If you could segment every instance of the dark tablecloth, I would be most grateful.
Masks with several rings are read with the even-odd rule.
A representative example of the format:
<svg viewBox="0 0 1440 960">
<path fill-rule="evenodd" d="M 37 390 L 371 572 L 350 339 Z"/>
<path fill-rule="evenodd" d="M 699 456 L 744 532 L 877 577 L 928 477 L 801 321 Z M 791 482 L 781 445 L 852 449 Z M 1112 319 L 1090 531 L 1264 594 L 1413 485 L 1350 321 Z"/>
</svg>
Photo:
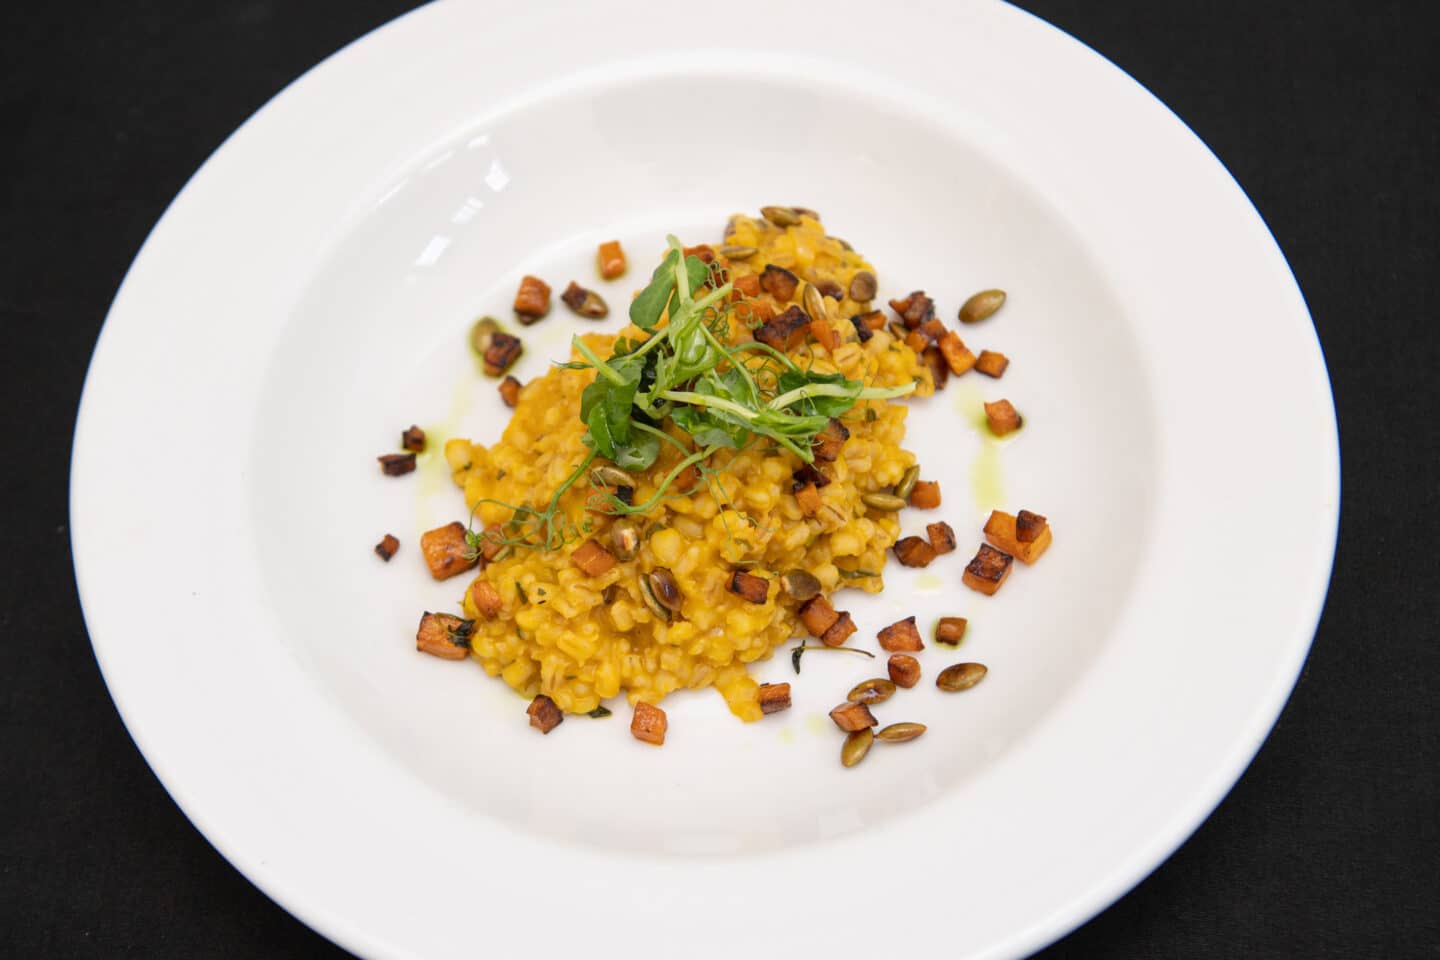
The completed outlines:
<svg viewBox="0 0 1440 960">
<path fill-rule="evenodd" d="M 1437 499 L 1440 244 L 1440 36 L 1433 3 L 1256 3 L 1251 0 L 1036 0 L 1023 5 L 1090 44 L 1156 93 L 1210 145 L 1254 201 L 1289 258 L 1312 311 L 1329 364 L 1341 423 L 1344 495 L 1336 573 L 1313 651 L 1290 703 L 1255 762 L 1226 801 L 1179 851 L 1134 891 L 1043 957 L 1440 957 L 1440 725 L 1435 691 L 1440 673 Z M 53 2 L 5 5 L 0 18 L 0 404 L 8 447 L 0 477 L 5 574 L 0 580 L 0 812 L 0 956 L 303 957 L 344 955 L 270 902 L 218 856 L 169 799 L 124 731 L 90 653 L 70 566 L 66 494 L 71 430 L 87 359 L 111 297 L 147 232 L 186 179 L 235 126 L 314 62 L 410 6 L 403 0 Z M 1264 418 L 1266 383 L 1235 383 L 1256 400 L 1256 429 L 1285 430 Z M 163 441 L 164 424 L 145 424 L 136 434 Z M 1262 532 L 1244 549 L 1266 549 Z"/>
</svg>

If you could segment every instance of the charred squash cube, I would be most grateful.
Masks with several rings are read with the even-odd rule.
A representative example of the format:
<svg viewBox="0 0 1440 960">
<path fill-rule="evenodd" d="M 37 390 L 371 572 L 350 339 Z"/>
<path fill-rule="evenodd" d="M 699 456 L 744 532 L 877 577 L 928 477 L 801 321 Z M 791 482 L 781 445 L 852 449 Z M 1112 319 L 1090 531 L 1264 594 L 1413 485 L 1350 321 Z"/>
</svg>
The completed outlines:
<svg viewBox="0 0 1440 960">
<path fill-rule="evenodd" d="M 424 430 L 417 425 L 413 425 L 402 433 L 401 444 L 403 449 L 417 453 L 424 451 L 426 446 L 426 435 Z"/>
<path fill-rule="evenodd" d="M 522 384 L 515 377 L 507 375 L 503 381 L 498 385 L 498 391 L 503 401 L 508 407 L 513 408 L 517 406 Z"/>
<path fill-rule="evenodd" d="M 421 550 L 432 577 L 436 580 L 444 580 L 464 572 L 476 566 L 479 558 L 472 550 L 466 539 L 467 527 L 458 521 L 423 533 L 420 539 Z"/>
<path fill-rule="evenodd" d="M 987 595 L 996 593 L 1010 573 L 1013 566 L 1013 557 L 992 547 L 988 544 L 982 544 L 976 555 L 967 566 L 961 580 L 971 588 Z"/>
<path fill-rule="evenodd" d="M 938 556 L 936 550 L 925 540 L 916 536 L 910 536 L 896 542 L 893 548 L 898 561 L 903 565 L 909 567 L 926 567 Z"/>
<path fill-rule="evenodd" d="M 832 647 L 837 647 L 843 645 L 847 639 L 855 633 L 857 629 L 849 612 L 839 612 L 836 620 L 820 637 L 823 644 Z"/>
<path fill-rule="evenodd" d="M 794 495 L 802 513 L 805 517 L 812 517 L 818 514 L 822 506 L 821 494 L 813 483 L 807 483 L 794 491 Z"/>
<path fill-rule="evenodd" d="M 491 335 L 489 343 L 482 356 L 484 373 L 493 377 L 501 376 L 518 360 L 523 351 L 523 344 L 519 338 L 513 335 L 501 332 L 496 332 Z"/>
<path fill-rule="evenodd" d="M 763 714 L 767 715 L 789 709 L 792 704 L 790 683 L 762 684 L 758 692 L 758 700 Z"/>
<path fill-rule="evenodd" d="M 915 622 L 915 616 L 909 616 L 878 631 L 877 638 L 882 649 L 888 652 L 916 652 L 924 649 L 924 645 Z"/>
<path fill-rule="evenodd" d="M 829 715 L 838 727 L 847 733 L 875 726 L 878 722 L 865 703 L 847 702 L 833 708 Z"/>
<path fill-rule="evenodd" d="M 921 676 L 921 666 L 918 660 L 914 657 L 904 653 L 895 653 L 888 659 L 887 670 L 890 679 L 899 687 L 908 689 L 914 687 L 918 682 Z"/>
<path fill-rule="evenodd" d="M 593 540 L 587 540 L 575 549 L 570 558 L 572 563 L 588 576 L 593 577 L 599 577 L 615 566 L 616 562 L 615 556 L 603 546 Z"/>
<path fill-rule="evenodd" d="M 563 721 L 563 713 L 555 702 L 547 695 L 541 694 L 534 698 L 527 709 L 530 726 L 539 730 L 543 734 L 547 734 Z"/>
<path fill-rule="evenodd" d="M 944 389 L 950 375 L 948 363 L 937 347 L 931 346 L 924 350 L 921 358 L 932 374 L 932 380 L 937 391 Z"/>
<path fill-rule="evenodd" d="M 797 306 L 792 305 L 784 313 L 767 321 L 754 331 L 753 335 L 756 340 L 782 352 L 792 349 L 802 343 L 812 319 Z"/>
<path fill-rule="evenodd" d="M 938 620 L 935 632 L 935 641 L 939 643 L 958 646 L 963 640 L 968 624 L 967 618 L 958 617 L 943 617 Z"/>
<path fill-rule="evenodd" d="M 414 471 L 416 467 L 416 453 L 405 453 L 403 454 L 388 454 L 377 457 L 383 473 L 388 476 L 401 476 Z"/>
<path fill-rule="evenodd" d="M 937 554 L 945 554 L 956 550 L 956 538 L 953 530 L 948 523 L 942 521 L 927 525 L 927 534 L 930 544 Z"/>
<path fill-rule="evenodd" d="M 398 539 L 392 535 L 387 533 L 380 542 L 375 545 L 374 550 L 377 555 L 383 560 L 387 562 L 395 555 L 399 548 L 400 544 Z"/>
<path fill-rule="evenodd" d="M 826 426 L 817 435 L 812 444 L 812 454 L 816 460 L 832 462 L 838 458 L 845 442 L 850 437 L 850 431 L 839 419 L 831 418 Z"/>
<path fill-rule="evenodd" d="M 825 596 L 816 596 L 804 602 L 799 608 L 798 613 L 802 624 L 811 635 L 818 638 L 823 636 L 839 619 L 839 615 Z"/>
<path fill-rule="evenodd" d="M 998 549 L 1010 554 L 1027 564 L 1034 563 L 1048 548 L 1052 540 L 1051 530 L 1044 518 L 1026 511 L 1021 514 L 1027 516 L 1027 531 L 1035 535 L 1031 541 L 1019 540 L 1019 522 L 1018 518 L 1002 511 L 992 511 L 984 527 L 985 538 Z M 1038 519 L 1039 533 L 1033 533 Z"/>
<path fill-rule="evenodd" d="M 986 350 L 982 350 L 975 364 L 975 369 L 980 373 L 993 378 L 1000 378 L 1008 367 L 1009 359 L 1003 354 Z"/>
<path fill-rule="evenodd" d="M 732 572 L 728 585 L 729 590 L 750 603 L 759 604 L 764 604 L 768 596 L 769 580 L 737 570 Z"/>
<path fill-rule="evenodd" d="M 890 306 L 900 317 L 906 327 L 911 330 L 917 329 L 925 322 L 934 318 L 934 300 L 925 295 L 923 290 L 913 292 L 903 299 L 893 299 L 889 301 Z"/>
<path fill-rule="evenodd" d="M 470 651 L 469 640 L 475 623 L 450 614 L 424 612 L 417 629 L 416 640 L 417 650 L 446 660 L 461 660 L 466 658 Z"/>
<path fill-rule="evenodd" d="M 788 270 L 773 264 L 767 264 L 762 273 L 759 282 L 762 289 L 773 297 L 779 303 L 786 303 L 793 298 L 799 281 L 796 275 Z"/>
<path fill-rule="evenodd" d="M 962 375 L 975 366 L 977 357 L 966 347 L 961 338 L 953 331 L 946 331 L 936 342 L 936 346 L 945 360 L 950 372 L 955 375 Z"/>
<path fill-rule="evenodd" d="M 1023 419 L 1007 398 L 991 403 L 985 403 L 984 407 L 990 429 L 996 436 L 1003 436 L 1020 429 L 1023 424 Z"/>
<path fill-rule="evenodd" d="M 1041 536 L 1048 526 L 1047 518 L 1022 508 L 1017 514 L 1016 523 L 1016 537 L 1019 542 L 1026 543 L 1033 542 Z"/>
</svg>

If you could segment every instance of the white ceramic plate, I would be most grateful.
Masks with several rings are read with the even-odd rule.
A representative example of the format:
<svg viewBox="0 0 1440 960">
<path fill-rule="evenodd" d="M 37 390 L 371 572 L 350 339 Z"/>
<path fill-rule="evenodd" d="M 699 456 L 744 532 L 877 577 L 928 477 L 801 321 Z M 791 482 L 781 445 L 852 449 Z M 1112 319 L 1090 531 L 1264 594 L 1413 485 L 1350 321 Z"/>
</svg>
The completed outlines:
<svg viewBox="0 0 1440 960">
<path fill-rule="evenodd" d="M 605 5 L 448 3 L 427 7 L 356 43 L 303 77 L 240 129 L 185 188 L 147 241 L 116 299 L 95 354 L 76 431 L 72 505 L 77 576 L 96 653 L 130 731 L 170 793 L 217 848 L 272 897 L 321 932 L 364 956 L 627 955 L 659 949 L 694 957 L 866 947 L 890 955 L 943 947 L 947 956 L 1016 956 L 1043 945 L 1106 906 L 1173 850 L 1228 790 L 1273 723 L 1308 648 L 1329 574 L 1338 508 L 1338 448 L 1324 364 L 1300 293 L 1264 225 L 1219 163 L 1159 102 L 1095 54 L 1028 15 L 996 3 L 711 7 L 706 12 L 613 0 Z M 969 376 L 912 414 L 911 444 L 942 488 L 963 551 L 922 573 L 895 572 L 883 597 L 850 603 L 866 635 L 901 614 L 970 616 L 964 656 L 926 651 L 926 674 L 962 657 L 991 666 L 981 689 L 948 699 L 925 683 L 881 713 L 931 724 L 928 737 L 843 772 L 824 712 L 874 666 L 843 655 L 809 657 L 792 712 L 742 726 L 710 691 L 670 699 L 671 740 L 659 751 L 629 739 L 625 719 L 573 720 L 543 740 L 525 726 L 522 701 L 475 668 L 416 655 L 411 638 L 419 609 L 452 609 L 465 580 L 430 584 L 418 561 L 417 532 L 463 511 L 436 454 L 403 481 L 380 477 L 373 461 L 413 421 L 435 435 L 498 436 L 504 413 L 463 346 L 473 316 L 501 310 L 521 273 L 584 281 L 596 241 L 620 236 L 641 273 L 664 232 L 715 240 L 728 212 L 788 201 L 815 207 L 879 266 L 885 295 L 924 286 L 950 317 L 968 292 L 997 285 L 1012 293 L 1003 313 L 965 338 L 1014 358 L 1002 382 Z M 1033 507 L 1052 518 L 1055 547 L 988 601 L 957 585 L 989 507 Z M 979 399 L 1006 395 L 1028 416 L 1018 440 L 983 444 L 969 423 Z M 522 378 L 537 374 L 581 323 L 561 309 L 529 332 Z M 369 548 L 387 530 L 405 542 L 394 564 L 380 565 Z"/>
</svg>

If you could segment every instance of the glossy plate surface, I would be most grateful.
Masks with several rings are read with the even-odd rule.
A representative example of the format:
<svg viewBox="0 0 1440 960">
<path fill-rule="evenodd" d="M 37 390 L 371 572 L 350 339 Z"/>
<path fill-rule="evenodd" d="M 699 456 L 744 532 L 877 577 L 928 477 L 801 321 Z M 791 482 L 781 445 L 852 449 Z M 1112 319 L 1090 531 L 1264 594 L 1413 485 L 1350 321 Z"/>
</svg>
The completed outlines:
<svg viewBox="0 0 1440 960">
<path fill-rule="evenodd" d="M 433 4 L 361 40 L 304 76 L 241 128 L 200 170 L 150 236 L 117 296 L 92 364 L 75 439 L 72 503 L 77 576 L 96 654 L 131 733 L 172 795 L 216 847 L 285 908 L 364 956 L 469 956 L 480 950 L 632 955 L 638 942 L 684 944 L 687 956 L 721 956 L 762 943 L 840 950 L 855 943 L 854 906 L 834 878 L 857 875 L 868 898 L 907 889 L 909 923 L 872 922 L 896 953 L 944 946 L 950 956 L 1016 956 L 1037 948 L 1102 909 L 1171 852 L 1225 794 L 1273 723 L 1308 648 L 1328 580 L 1338 503 L 1338 455 L 1328 379 L 1304 304 L 1271 236 L 1225 170 L 1171 113 L 1111 65 L 1038 20 L 999 4 L 869 6 L 836 2 L 822 21 L 800 6 L 764 10 L 769 28 L 677 50 L 673 22 L 642 14 L 647 6 Z M 931 725 L 926 737 L 842 771 L 827 710 L 881 663 L 812 655 L 796 679 L 784 655 L 758 668 L 762 678 L 796 681 L 791 713 L 742 726 L 712 692 L 671 697 L 668 745 L 657 751 L 629 739 L 626 710 L 605 721 L 573 718 L 543 741 L 524 725 L 522 701 L 474 668 L 417 656 L 410 641 L 420 609 L 451 610 L 466 580 L 431 583 L 419 563 L 418 531 L 464 515 L 437 449 L 447 436 L 498 437 L 506 413 L 464 346 L 474 316 L 502 312 L 522 273 L 592 285 L 594 244 L 619 236 L 631 253 L 632 274 L 602 292 L 621 306 L 669 232 L 713 242 L 731 211 L 802 202 L 878 265 L 883 298 L 924 287 L 950 319 L 968 293 L 995 285 L 1011 292 L 1002 312 L 964 337 L 1013 358 L 1000 382 L 969 375 L 912 410 L 908 443 L 946 494 L 938 514 L 906 513 L 906 534 L 942 517 L 959 533 L 960 551 L 923 572 L 891 568 L 883 596 L 846 600 L 866 638 L 898 617 L 969 616 L 973 632 L 959 652 L 926 651 L 926 681 L 876 713 Z M 958 585 L 989 508 L 1032 508 L 1051 517 L 1056 545 L 989 600 Z M 538 375 L 583 325 L 561 307 L 528 331 L 521 380 Z M 373 462 L 412 421 L 428 427 L 434 451 L 403 481 L 380 477 Z M 981 399 L 1011 398 L 1028 422 L 1016 440 L 988 442 L 973 427 Z M 933 690 L 933 674 L 962 658 L 990 666 L 984 686 L 957 697 Z M 170 437 L 132 470 L 137 424 Z M 369 549 L 388 530 L 404 545 L 387 567 Z M 858 55 L 853 24 L 862 22 L 866 49 L 906 49 L 903 59 Z"/>
</svg>

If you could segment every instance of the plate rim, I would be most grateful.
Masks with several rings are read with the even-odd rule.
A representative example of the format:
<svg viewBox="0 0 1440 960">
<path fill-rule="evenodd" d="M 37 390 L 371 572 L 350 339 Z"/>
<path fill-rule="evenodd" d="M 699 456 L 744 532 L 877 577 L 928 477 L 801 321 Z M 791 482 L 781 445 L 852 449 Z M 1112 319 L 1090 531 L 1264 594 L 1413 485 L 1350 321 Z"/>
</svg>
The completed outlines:
<svg viewBox="0 0 1440 960">
<path fill-rule="evenodd" d="M 117 336 L 110 320 L 124 300 L 133 273 L 146 264 L 146 253 L 167 228 L 173 209 L 196 191 L 218 159 L 278 103 L 295 101 L 313 77 L 345 61 L 358 49 L 372 51 L 404 23 L 407 30 L 422 22 L 436 21 L 462 5 L 442 2 L 415 9 L 342 47 L 280 91 L 227 138 L 186 183 L 149 234 L 116 293 L 87 372 L 76 422 L 70 493 L 71 539 L 77 582 L 96 659 L 122 719 L 149 766 L 184 813 L 213 847 L 276 903 L 334 941 L 358 952 L 400 952 L 397 945 L 370 941 L 339 917 L 320 915 L 305 906 L 283 878 L 214 838 L 226 832 L 190 799 L 180 771 L 162 769 L 146 745 L 148 736 L 133 725 L 122 693 L 113 685 L 86 599 L 86 532 L 74 519 L 88 509 L 79 503 L 86 482 L 78 477 L 82 440 L 96 403 L 92 391 L 92 377 L 107 340 Z M 1299 607 L 1312 612 L 1293 628 L 1306 639 L 1288 646 L 1289 666 L 1275 676 L 1264 703 L 1254 705 L 1249 737 L 1237 743 L 1230 764 L 1211 773 L 1207 790 L 1197 791 L 1191 807 L 1174 815 L 1172 828 L 1133 853 L 1127 867 L 1094 884 L 1089 895 L 1072 902 L 1071 909 L 1037 924 L 996 950 L 1027 952 L 1060 938 L 1118 899 L 1159 865 L 1199 827 L 1239 779 L 1265 741 L 1297 681 L 1322 613 L 1332 573 L 1339 518 L 1340 464 L 1337 422 L 1322 349 L 1312 323 L 1309 330 L 1329 411 L 1316 411 L 1328 426 L 1330 475 L 1325 480 L 1335 492 L 1323 539 L 1328 545 L 1322 562 L 1310 573 L 1313 583 Z M 1114 64 L 1072 37 L 1028 12 L 1005 6 L 1006 15 L 1019 14 L 1115 73 L 1159 106 L 1221 172 L 1265 236 L 1307 321 L 1310 314 L 1294 275 L 1263 219 L 1225 166 L 1177 115 Z M 974 3 L 976 9 L 992 4 Z"/>
</svg>

